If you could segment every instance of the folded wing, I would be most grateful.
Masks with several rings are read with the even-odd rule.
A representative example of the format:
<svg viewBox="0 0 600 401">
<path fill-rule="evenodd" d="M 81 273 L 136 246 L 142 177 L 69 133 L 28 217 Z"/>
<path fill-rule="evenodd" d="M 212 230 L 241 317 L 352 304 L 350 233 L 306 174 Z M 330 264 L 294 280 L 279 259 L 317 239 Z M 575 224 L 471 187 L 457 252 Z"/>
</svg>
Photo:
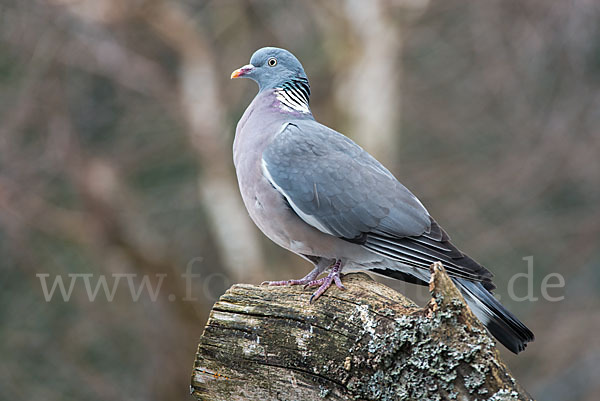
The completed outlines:
<svg viewBox="0 0 600 401">
<path fill-rule="evenodd" d="M 347 137 L 312 120 L 287 122 L 262 155 L 263 174 L 287 201 L 296 214 L 308 224 L 327 234 L 360 244 L 371 251 L 401 262 L 407 265 L 427 269 L 434 261 L 442 261 L 450 275 L 476 281 L 483 281 L 486 288 L 492 289 L 491 273 L 453 246 L 448 236 L 430 216 L 420 201 L 374 158 Z"/>
</svg>

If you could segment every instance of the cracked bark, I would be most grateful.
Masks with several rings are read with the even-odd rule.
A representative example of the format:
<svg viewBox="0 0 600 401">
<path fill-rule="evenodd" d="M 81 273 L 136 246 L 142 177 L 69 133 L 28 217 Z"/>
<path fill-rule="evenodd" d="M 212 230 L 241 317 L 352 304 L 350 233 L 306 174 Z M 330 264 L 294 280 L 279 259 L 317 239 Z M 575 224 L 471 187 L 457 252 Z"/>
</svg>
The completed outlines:
<svg viewBox="0 0 600 401">
<path fill-rule="evenodd" d="M 330 289 L 313 305 L 307 303 L 312 291 L 296 287 L 272 287 L 238 284 L 229 289 L 214 306 L 200 341 L 192 376 L 191 392 L 198 400 L 430 400 L 531 400 L 530 396 L 514 379 L 500 358 L 494 343 L 483 326 L 474 316 L 441 265 L 437 263 L 431 266 L 432 276 L 430 287 L 432 298 L 425 307 L 421 308 L 397 292 L 361 273 L 345 275 L 343 281 L 347 290 Z"/>
</svg>

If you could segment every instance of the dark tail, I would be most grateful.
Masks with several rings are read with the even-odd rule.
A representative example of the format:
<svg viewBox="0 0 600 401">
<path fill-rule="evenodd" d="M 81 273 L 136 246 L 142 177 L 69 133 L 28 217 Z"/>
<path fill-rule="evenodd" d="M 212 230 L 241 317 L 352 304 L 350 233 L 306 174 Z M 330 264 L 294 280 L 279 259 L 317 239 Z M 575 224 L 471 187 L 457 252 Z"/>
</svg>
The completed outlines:
<svg viewBox="0 0 600 401">
<path fill-rule="evenodd" d="M 516 354 L 524 350 L 528 342 L 534 341 L 534 335 L 521 321 L 505 308 L 500 303 L 489 291 L 485 289 L 481 283 L 475 282 L 460 278 L 453 278 L 460 289 L 467 303 L 471 309 L 478 318 L 487 328 L 494 337 L 507 348 Z"/>
</svg>

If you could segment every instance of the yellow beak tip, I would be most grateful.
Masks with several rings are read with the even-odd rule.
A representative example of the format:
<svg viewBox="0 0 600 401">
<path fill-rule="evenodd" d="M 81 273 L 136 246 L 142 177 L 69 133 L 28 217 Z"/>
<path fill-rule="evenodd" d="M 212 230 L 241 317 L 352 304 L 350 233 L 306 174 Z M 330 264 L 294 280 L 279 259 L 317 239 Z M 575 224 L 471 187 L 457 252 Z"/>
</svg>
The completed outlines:
<svg viewBox="0 0 600 401">
<path fill-rule="evenodd" d="M 242 77 L 251 73 L 255 68 L 252 64 L 248 64 L 237 69 L 231 73 L 231 79 Z"/>
</svg>

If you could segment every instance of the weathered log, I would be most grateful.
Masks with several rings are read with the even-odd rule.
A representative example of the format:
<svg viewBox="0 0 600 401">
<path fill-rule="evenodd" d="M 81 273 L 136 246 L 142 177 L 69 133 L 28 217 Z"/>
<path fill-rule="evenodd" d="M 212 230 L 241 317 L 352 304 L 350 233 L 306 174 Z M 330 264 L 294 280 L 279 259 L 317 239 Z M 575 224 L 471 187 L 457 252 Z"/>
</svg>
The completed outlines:
<svg viewBox="0 0 600 401">
<path fill-rule="evenodd" d="M 239 284 L 229 289 L 214 306 L 199 344 L 192 379 L 192 392 L 198 400 L 363 400 L 531 400 L 530 396 L 514 379 L 500 358 L 494 343 L 483 326 L 474 316 L 441 265 L 433 264 L 430 286 L 432 298 L 426 307 L 421 308 L 397 292 L 361 273 L 344 275 L 345 292 L 333 287 L 313 304 L 307 303 L 312 291 L 297 287 L 274 287 Z"/>
</svg>

